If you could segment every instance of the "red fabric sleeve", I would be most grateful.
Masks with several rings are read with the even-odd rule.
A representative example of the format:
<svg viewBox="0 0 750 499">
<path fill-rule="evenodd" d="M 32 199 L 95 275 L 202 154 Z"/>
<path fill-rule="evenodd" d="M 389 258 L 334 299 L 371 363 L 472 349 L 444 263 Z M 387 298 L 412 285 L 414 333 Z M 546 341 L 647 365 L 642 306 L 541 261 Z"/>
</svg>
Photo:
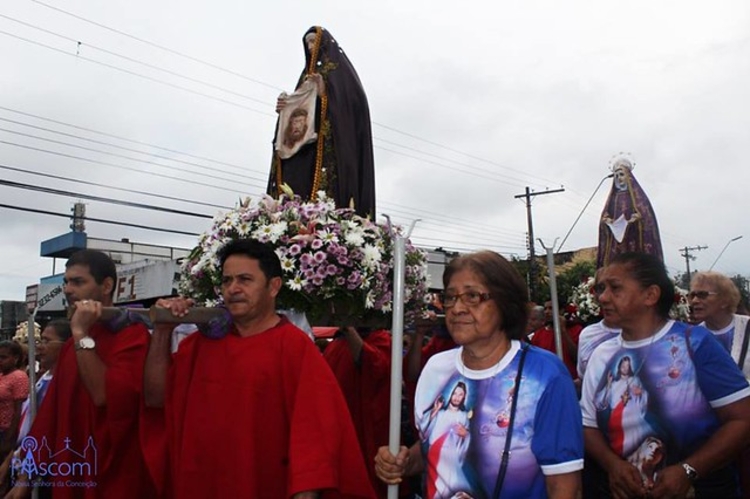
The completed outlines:
<svg viewBox="0 0 750 499">
<path fill-rule="evenodd" d="M 117 448 L 127 440 L 136 437 L 133 433 L 133 429 L 138 427 L 142 401 L 143 373 L 149 338 L 148 333 L 143 325 L 139 324 L 129 326 L 116 333 L 118 342 L 113 342 L 112 349 L 108 356 L 105 376 L 106 406 L 97 409 L 98 413 L 97 424 L 98 433 L 105 434 L 112 448 Z M 105 461 L 103 466 L 108 466 L 110 461 Z M 114 457 L 109 453 L 108 458 Z"/>
<path fill-rule="evenodd" d="M 301 364 L 295 367 L 290 364 L 286 367 L 292 372 L 296 371 L 300 374 L 296 379 L 290 376 L 285 380 L 287 393 L 291 395 L 288 400 L 291 417 L 289 446 L 290 450 L 289 495 L 308 490 L 329 489 L 323 497 L 336 498 L 352 498 L 375 497 L 370 488 L 365 466 L 345 401 L 335 378 L 327 365 L 314 346 L 310 344 L 304 351 Z"/>
<path fill-rule="evenodd" d="M 123 499 L 131 497 L 156 497 L 155 491 L 145 464 L 139 438 L 140 413 L 142 405 L 142 377 L 149 333 L 142 325 L 130 326 L 116 333 L 107 330 L 100 324 L 95 324 L 90 333 L 96 342 L 96 351 L 106 366 L 105 378 L 106 404 L 102 407 L 95 407 L 80 377 L 76 355 L 71 340 L 62 347 L 54 377 L 30 433 L 40 442 L 44 439 L 56 453 L 50 458 L 58 462 L 68 462 L 76 457 L 70 453 L 82 449 L 88 441 L 95 447 L 95 475 L 83 477 L 96 482 L 97 486 L 83 490 L 79 487 L 56 487 L 55 498 L 106 497 L 110 499 Z"/>
</svg>

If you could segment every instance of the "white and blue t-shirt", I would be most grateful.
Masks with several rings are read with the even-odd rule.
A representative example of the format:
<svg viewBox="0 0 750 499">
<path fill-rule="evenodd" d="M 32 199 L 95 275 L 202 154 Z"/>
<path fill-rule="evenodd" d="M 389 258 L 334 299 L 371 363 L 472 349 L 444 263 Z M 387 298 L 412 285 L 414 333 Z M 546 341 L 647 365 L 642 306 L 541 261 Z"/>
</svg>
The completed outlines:
<svg viewBox="0 0 750 499">
<path fill-rule="evenodd" d="M 750 387 L 735 363 L 726 351 L 707 329 L 669 320 L 666 325 L 652 337 L 636 341 L 625 341 L 621 336 L 603 343 L 594 351 L 585 374 L 581 402 L 584 426 L 600 429 L 613 451 L 636 466 L 647 483 L 653 481 L 656 472 L 667 465 L 676 463 L 693 453 L 716 431 L 720 423 L 713 409 L 730 404 L 750 395 Z"/>
<path fill-rule="evenodd" d="M 602 343 L 615 337 L 620 334 L 621 329 L 617 328 L 611 328 L 605 325 L 603 320 L 583 328 L 579 336 L 578 345 L 577 370 L 579 378 L 583 379 L 590 358 L 596 348 Z"/>
<path fill-rule="evenodd" d="M 509 351 L 497 365 L 481 371 L 467 369 L 461 359 L 462 348 L 440 353 L 430 358 L 419 379 L 415 400 L 415 419 L 420 436 L 425 464 L 425 498 L 430 499 L 449 498 L 462 491 L 476 499 L 489 498 L 493 493 L 505 444 L 516 376 L 521 353 L 521 344 L 514 340 Z M 547 498 L 544 476 L 574 472 L 583 468 L 583 447 L 581 415 L 571 377 L 562 362 L 551 353 L 529 346 L 523 369 L 511 441 L 511 449 L 508 467 L 501 494 L 502 498 Z"/>
</svg>

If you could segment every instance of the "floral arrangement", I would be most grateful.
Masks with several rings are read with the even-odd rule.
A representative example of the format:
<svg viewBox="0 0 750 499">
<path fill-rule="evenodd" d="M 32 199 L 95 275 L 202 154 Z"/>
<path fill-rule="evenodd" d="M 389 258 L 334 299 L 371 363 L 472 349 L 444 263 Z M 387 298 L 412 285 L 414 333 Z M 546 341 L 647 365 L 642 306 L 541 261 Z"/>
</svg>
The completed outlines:
<svg viewBox="0 0 750 499">
<path fill-rule="evenodd" d="M 305 312 L 313 325 L 335 325 L 343 318 L 355 325 L 373 322 L 384 323 L 392 309 L 393 247 L 392 230 L 401 234 L 400 227 L 389 228 L 356 215 L 352 209 L 336 209 L 334 201 L 319 191 L 316 199 L 304 203 L 298 196 L 283 194 L 277 200 L 266 195 L 256 201 L 246 198 L 233 210 L 215 217 L 211 228 L 201 236 L 199 243 L 182 265 L 180 292 L 207 306 L 221 305 L 219 249 L 231 239 L 251 238 L 270 244 L 280 258 L 285 284 L 277 298 L 277 306 L 282 309 L 292 309 Z M 427 287 L 427 273 L 426 254 L 406 241 L 405 300 L 406 322 L 424 312 Z"/>
<path fill-rule="evenodd" d="M 23 321 L 17 325 L 15 333 L 13 339 L 13 341 L 24 344 L 28 344 L 28 321 Z M 41 325 L 35 322 L 33 324 L 34 330 L 34 334 L 35 342 L 41 341 Z"/>
<path fill-rule="evenodd" d="M 690 319 L 690 308 L 688 298 L 688 291 L 683 289 L 675 284 L 675 296 L 673 305 L 670 311 L 670 318 L 684 322 L 688 322 Z"/>
<path fill-rule="evenodd" d="M 592 276 L 584 281 L 573 289 L 571 300 L 578 310 L 579 317 L 585 322 L 595 321 L 600 315 L 600 307 L 594 289 L 595 280 Z M 686 291 L 675 284 L 675 299 L 670 311 L 670 317 L 676 320 L 687 322 L 690 316 L 690 310 Z"/>
<path fill-rule="evenodd" d="M 596 320 L 600 315 L 600 307 L 593 288 L 596 280 L 593 277 L 589 277 L 580 284 L 573 288 L 570 300 L 577 308 L 577 312 L 580 319 L 586 323 Z"/>
</svg>

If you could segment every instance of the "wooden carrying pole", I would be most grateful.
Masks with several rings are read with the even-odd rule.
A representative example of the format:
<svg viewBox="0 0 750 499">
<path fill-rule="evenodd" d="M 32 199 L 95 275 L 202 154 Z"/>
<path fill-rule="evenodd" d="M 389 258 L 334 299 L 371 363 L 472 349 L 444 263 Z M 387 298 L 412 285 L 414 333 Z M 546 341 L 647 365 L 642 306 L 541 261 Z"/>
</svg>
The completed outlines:
<svg viewBox="0 0 750 499">
<path fill-rule="evenodd" d="M 224 309 L 219 308 L 201 307 L 197 307 L 189 309 L 186 315 L 181 317 L 174 316 L 170 309 L 154 306 L 147 308 L 107 307 L 103 307 L 100 320 L 107 321 L 115 319 L 125 313 L 138 315 L 148 320 L 152 323 L 164 323 L 179 324 L 186 323 L 205 324 L 216 318 L 222 317 L 225 313 Z M 70 307 L 68 316 L 71 317 L 74 311 L 74 307 Z"/>
</svg>

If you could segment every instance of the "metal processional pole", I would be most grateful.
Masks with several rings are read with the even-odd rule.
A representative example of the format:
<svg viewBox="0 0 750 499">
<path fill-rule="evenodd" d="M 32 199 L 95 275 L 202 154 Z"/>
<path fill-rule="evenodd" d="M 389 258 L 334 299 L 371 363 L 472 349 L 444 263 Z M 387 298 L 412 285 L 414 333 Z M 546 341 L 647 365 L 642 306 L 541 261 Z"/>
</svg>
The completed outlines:
<svg viewBox="0 0 750 499">
<path fill-rule="evenodd" d="M 400 446 L 402 384 L 404 303 L 405 289 L 405 242 L 410 237 L 417 220 L 413 221 L 406 235 L 400 234 L 392 227 L 390 217 L 386 216 L 394 246 L 393 258 L 394 262 L 392 321 L 391 372 L 389 434 L 389 450 L 394 456 L 398 454 Z M 388 499 L 398 499 L 399 485 L 388 485 Z"/>
</svg>

